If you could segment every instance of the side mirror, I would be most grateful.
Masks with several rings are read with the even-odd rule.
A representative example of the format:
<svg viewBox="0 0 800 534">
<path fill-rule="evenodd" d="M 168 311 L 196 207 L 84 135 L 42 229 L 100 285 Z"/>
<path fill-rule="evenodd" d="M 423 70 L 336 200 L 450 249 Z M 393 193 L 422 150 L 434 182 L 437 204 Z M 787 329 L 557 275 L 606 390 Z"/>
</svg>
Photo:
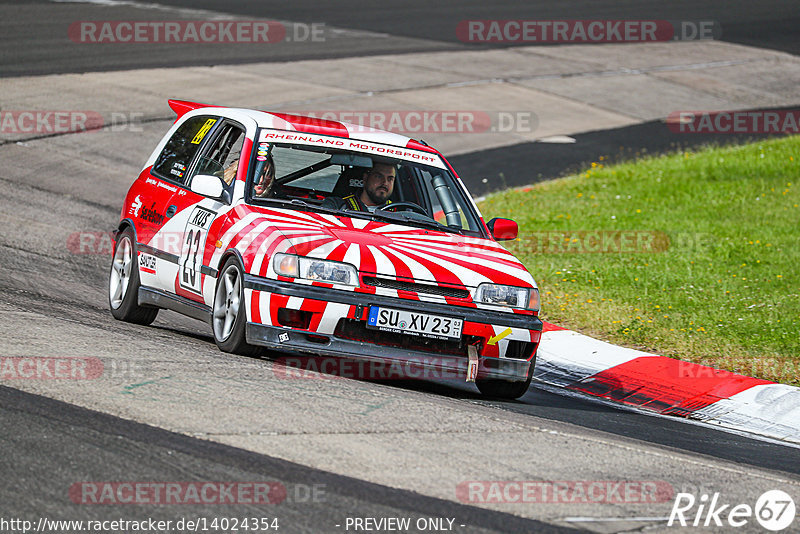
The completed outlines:
<svg viewBox="0 0 800 534">
<path fill-rule="evenodd" d="M 512 220 L 503 218 L 494 218 L 487 223 L 487 226 L 491 233 L 492 237 L 497 240 L 515 240 L 518 236 L 518 226 L 516 222 Z"/>
<path fill-rule="evenodd" d="M 224 190 L 221 179 L 215 176 L 199 174 L 194 176 L 192 179 L 190 188 L 192 192 L 208 197 L 216 199 L 221 199 Z"/>
</svg>

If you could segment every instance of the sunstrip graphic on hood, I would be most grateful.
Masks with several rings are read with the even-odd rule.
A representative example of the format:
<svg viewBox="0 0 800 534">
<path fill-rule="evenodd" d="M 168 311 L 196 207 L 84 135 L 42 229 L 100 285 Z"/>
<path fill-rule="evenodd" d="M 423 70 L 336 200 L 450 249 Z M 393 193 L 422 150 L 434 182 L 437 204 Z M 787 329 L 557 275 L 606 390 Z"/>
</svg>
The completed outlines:
<svg viewBox="0 0 800 534">
<path fill-rule="evenodd" d="M 367 221 L 329 215 L 278 209 L 258 209 L 244 217 L 246 226 L 233 225 L 241 235 L 248 227 L 260 230 L 260 223 L 267 222 L 280 225 L 281 233 L 274 238 L 284 241 L 287 252 L 310 257 L 352 263 L 363 273 L 405 279 L 412 281 L 440 283 L 474 288 L 484 282 L 535 288 L 534 280 L 515 257 L 493 241 L 471 238 L 430 229 L 407 227 L 379 221 Z M 242 240 L 249 245 L 241 252 L 254 257 L 263 253 L 260 246 L 263 239 L 252 231 Z M 268 266 L 262 264 L 258 274 L 267 277 Z"/>
</svg>

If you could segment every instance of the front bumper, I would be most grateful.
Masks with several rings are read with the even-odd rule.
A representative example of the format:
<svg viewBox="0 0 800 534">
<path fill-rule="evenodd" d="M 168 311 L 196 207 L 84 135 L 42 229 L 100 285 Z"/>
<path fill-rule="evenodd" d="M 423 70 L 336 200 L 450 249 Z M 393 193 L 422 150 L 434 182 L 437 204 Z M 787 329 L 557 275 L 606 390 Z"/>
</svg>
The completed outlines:
<svg viewBox="0 0 800 534">
<path fill-rule="evenodd" d="M 380 344 L 334 335 L 330 332 L 321 333 L 253 322 L 247 322 L 246 337 L 248 343 L 263 346 L 275 350 L 286 350 L 318 355 L 396 364 L 400 366 L 416 366 L 452 376 L 466 377 L 469 359 L 464 355 L 439 354 L 432 351 Z M 289 297 L 295 297 L 320 302 L 353 306 L 355 316 L 349 319 L 361 320 L 366 318 L 361 314 L 372 305 L 392 308 L 408 308 L 412 301 L 393 297 L 305 285 L 245 275 L 244 280 L 245 289 Z M 413 301 L 414 311 L 427 314 L 463 317 L 465 322 L 465 334 L 469 324 L 475 329 L 493 332 L 492 327 L 523 329 L 527 331 L 541 332 L 543 324 L 537 316 L 501 312 L 418 301 Z M 523 381 L 527 379 L 530 367 L 534 362 L 538 339 L 536 335 L 536 346 L 530 359 L 516 359 L 479 355 L 478 378 L 493 378 L 511 381 Z"/>
<path fill-rule="evenodd" d="M 363 360 L 378 363 L 387 363 L 393 367 L 399 368 L 398 378 L 437 377 L 461 377 L 465 381 L 467 374 L 468 358 L 448 357 L 438 357 L 429 353 L 379 345 L 329 336 L 326 342 L 312 341 L 307 333 L 283 328 L 248 322 L 246 328 L 246 339 L 249 344 L 262 346 L 275 350 L 288 350 L 322 356 Z M 492 378 L 510 381 L 525 381 L 531 365 L 534 365 L 535 355 L 531 361 L 478 357 L 479 363 L 477 379 Z M 365 371 L 359 371 L 361 378 L 381 378 L 376 369 Z M 424 369 L 425 373 L 420 373 L 419 369 Z M 317 367 L 323 368 L 318 362 Z"/>
</svg>

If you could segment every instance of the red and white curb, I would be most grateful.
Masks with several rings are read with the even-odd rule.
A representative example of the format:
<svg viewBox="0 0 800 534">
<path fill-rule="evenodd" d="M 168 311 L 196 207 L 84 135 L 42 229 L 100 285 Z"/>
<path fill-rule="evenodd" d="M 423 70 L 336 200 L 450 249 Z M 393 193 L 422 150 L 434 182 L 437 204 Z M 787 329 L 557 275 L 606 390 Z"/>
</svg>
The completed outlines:
<svg viewBox="0 0 800 534">
<path fill-rule="evenodd" d="M 800 444 L 800 388 L 784 385 L 610 344 L 545 322 L 538 354 L 534 377 L 544 383 L 665 415 L 685 417 L 739 431 L 751 433 Z"/>
</svg>

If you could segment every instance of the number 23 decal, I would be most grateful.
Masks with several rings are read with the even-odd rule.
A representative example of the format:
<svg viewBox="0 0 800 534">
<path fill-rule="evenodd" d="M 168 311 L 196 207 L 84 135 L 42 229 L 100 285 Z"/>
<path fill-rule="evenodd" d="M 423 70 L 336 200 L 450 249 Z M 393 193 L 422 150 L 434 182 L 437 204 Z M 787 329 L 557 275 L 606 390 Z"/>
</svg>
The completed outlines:
<svg viewBox="0 0 800 534">
<path fill-rule="evenodd" d="M 201 293 L 201 276 L 200 269 L 202 262 L 204 246 L 210 225 L 213 220 L 215 212 L 196 206 L 193 210 L 186 224 L 181 250 L 179 281 L 181 287 L 196 293 Z"/>
</svg>

